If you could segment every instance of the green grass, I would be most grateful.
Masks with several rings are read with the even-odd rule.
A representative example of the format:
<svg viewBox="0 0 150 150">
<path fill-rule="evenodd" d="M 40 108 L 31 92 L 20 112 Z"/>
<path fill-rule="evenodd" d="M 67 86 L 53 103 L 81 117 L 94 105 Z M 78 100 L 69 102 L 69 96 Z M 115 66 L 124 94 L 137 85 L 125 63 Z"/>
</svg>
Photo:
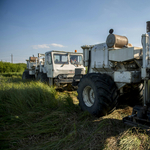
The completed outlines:
<svg viewBox="0 0 150 150">
<path fill-rule="evenodd" d="M 131 107 L 127 107 L 123 109 L 118 109 L 109 115 L 100 118 L 96 118 L 92 116 L 87 112 L 82 112 L 78 104 L 74 103 L 74 98 L 75 100 L 77 95 L 76 91 L 72 92 L 59 92 L 45 84 L 39 82 L 33 81 L 28 81 L 22 82 L 21 78 L 21 74 L 17 74 L 1 74 L 0 77 L 0 145 L 0 149 L 9 149 L 13 150 L 19 149 L 24 150 L 28 149 L 33 150 L 37 149 L 52 150 L 77 150 L 88 149 L 92 150 L 99 149 L 97 150 L 104 149 L 138 149 L 150 149 L 150 138 L 148 134 L 143 130 L 130 127 L 126 126 L 122 123 L 122 117 L 126 116 L 131 114 L 132 109 Z"/>
</svg>

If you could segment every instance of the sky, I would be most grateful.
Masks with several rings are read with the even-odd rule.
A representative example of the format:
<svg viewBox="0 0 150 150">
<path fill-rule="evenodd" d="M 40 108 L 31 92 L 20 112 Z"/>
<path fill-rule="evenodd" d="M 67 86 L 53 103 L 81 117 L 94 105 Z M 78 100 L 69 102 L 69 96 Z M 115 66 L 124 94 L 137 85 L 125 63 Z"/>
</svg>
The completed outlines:
<svg viewBox="0 0 150 150">
<path fill-rule="evenodd" d="M 86 45 L 91 45 L 106 42 L 106 39 L 109 33 L 109 29 L 114 28 L 114 34 L 125 36 L 127 37 L 130 43 L 134 46 L 141 46 L 141 36 L 146 33 L 146 22 L 150 20 L 150 0 L 82 0 L 0 0 L 0 61 L 11 62 L 11 55 L 13 55 L 13 63 L 26 63 L 26 59 L 30 56 L 37 56 L 38 53 L 44 53 L 48 51 L 54 50 L 74 52 L 76 49 L 78 52 L 82 52 L 81 46 Z"/>
</svg>

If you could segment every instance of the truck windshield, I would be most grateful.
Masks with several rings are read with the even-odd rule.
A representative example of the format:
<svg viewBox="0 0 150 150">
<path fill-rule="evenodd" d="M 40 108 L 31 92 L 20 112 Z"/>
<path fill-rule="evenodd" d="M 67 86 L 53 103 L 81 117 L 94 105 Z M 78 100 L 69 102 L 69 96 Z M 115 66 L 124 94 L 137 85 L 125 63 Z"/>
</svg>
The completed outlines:
<svg viewBox="0 0 150 150">
<path fill-rule="evenodd" d="M 71 64 L 78 64 L 82 65 L 82 56 L 80 55 L 70 55 L 70 60 Z"/>
<path fill-rule="evenodd" d="M 68 64 L 68 54 L 54 54 L 54 63 L 57 64 Z"/>
</svg>

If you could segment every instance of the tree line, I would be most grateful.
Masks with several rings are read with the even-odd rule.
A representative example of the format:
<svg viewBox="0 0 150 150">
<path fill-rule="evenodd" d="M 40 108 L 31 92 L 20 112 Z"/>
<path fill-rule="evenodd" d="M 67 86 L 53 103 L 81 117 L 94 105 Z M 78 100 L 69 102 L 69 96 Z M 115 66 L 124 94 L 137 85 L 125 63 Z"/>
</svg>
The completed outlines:
<svg viewBox="0 0 150 150">
<path fill-rule="evenodd" d="M 0 61 L 0 73 L 16 72 L 23 72 L 26 68 L 27 65 L 24 63 L 19 63 L 15 64 L 7 62 Z"/>
</svg>

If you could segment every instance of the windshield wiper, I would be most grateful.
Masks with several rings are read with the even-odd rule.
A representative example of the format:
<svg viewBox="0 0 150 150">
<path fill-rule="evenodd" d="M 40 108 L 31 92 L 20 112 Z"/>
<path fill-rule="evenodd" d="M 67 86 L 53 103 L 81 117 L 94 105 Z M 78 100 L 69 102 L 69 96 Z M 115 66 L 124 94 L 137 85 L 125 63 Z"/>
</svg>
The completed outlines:
<svg viewBox="0 0 150 150">
<path fill-rule="evenodd" d="M 63 67 L 66 62 L 64 62 L 61 67 Z"/>
</svg>

